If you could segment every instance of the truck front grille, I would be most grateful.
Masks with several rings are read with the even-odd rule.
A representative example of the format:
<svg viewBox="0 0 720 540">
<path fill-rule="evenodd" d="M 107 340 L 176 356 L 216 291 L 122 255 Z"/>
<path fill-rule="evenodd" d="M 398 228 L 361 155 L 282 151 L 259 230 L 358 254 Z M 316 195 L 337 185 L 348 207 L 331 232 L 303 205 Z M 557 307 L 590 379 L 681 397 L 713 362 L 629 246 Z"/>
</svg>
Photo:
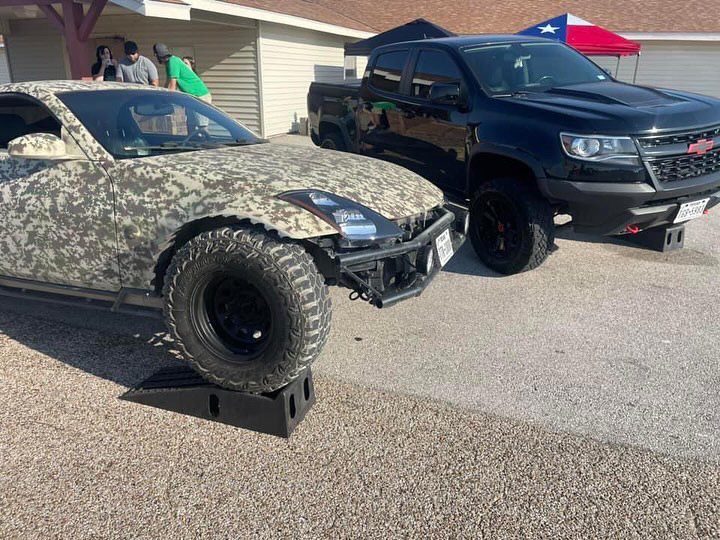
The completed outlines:
<svg viewBox="0 0 720 540">
<path fill-rule="evenodd" d="M 638 138 L 638 142 L 643 149 L 647 149 L 660 148 L 664 146 L 680 144 L 691 144 L 703 139 L 711 139 L 720 136 L 720 126 L 716 126 L 696 131 Z"/>
<path fill-rule="evenodd" d="M 653 160 L 648 162 L 657 180 L 662 183 L 680 181 L 706 175 L 720 170 L 720 148 L 701 155 L 692 155 L 688 154 Z"/>
</svg>

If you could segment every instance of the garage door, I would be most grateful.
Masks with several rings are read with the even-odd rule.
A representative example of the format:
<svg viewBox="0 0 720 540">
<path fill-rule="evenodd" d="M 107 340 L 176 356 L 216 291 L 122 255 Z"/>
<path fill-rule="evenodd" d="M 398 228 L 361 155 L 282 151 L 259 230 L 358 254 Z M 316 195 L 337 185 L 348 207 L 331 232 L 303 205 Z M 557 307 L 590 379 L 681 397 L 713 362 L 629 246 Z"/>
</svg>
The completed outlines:
<svg viewBox="0 0 720 540">
<path fill-rule="evenodd" d="M 638 84 L 675 89 L 720 97 L 720 42 L 668 41 L 641 42 L 642 48 L 639 64 L 637 80 Z M 635 65 L 635 56 L 621 59 L 619 76 L 621 80 L 631 82 Z M 616 68 L 616 59 L 597 57 L 592 59 L 604 67 L 610 68 L 614 75 Z"/>
<path fill-rule="evenodd" d="M 10 82 L 10 78 L 6 55 L 4 47 L 0 48 L 0 84 L 2 84 Z"/>
</svg>

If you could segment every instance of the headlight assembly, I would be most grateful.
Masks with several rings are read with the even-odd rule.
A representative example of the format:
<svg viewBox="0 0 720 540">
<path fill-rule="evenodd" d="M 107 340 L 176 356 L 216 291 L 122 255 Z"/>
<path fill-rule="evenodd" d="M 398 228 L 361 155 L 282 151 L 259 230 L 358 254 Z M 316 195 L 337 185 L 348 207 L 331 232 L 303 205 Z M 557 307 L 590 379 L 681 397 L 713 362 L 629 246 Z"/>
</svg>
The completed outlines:
<svg viewBox="0 0 720 540">
<path fill-rule="evenodd" d="M 404 233 L 399 227 L 381 215 L 360 204 L 336 195 L 316 190 L 288 191 L 278 196 L 282 200 L 292 203 L 309 211 L 335 228 L 346 240 L 345 244 L 355 246 L 368 245 L 402 237 Z"/>
<path fill-rule="evenodd" d="M 636 146 L 630 137 L 615 137 L 595 135 L 581 135 L 566 133 L 560 133 L 561 144 L 566 154 L 572 158 L 596 162 L 609 161 L 615 163 L 633 165 L 639 164 L 638 153 Z"/>
</svg>

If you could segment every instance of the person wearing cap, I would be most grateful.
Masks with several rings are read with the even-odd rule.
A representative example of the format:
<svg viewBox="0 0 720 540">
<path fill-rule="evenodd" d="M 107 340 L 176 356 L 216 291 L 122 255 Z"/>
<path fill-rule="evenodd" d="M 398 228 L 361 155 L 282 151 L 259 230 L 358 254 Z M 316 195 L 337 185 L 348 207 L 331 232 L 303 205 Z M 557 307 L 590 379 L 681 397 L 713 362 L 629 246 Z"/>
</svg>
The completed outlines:
<svg viewBox="0 0 720 540">
<path fill-rule="evenodd" d="M 118 79 L 126 82 L 157 86 L 159 85 L 159 78 L 157 69 L 151 60 L 144 56 L 140 55 L 138 45 L 132 41 L 126 41 L 124 45 L 125 58 L 118 62 Z"/>
<path fill-rule="evenodd" d="M 157 59 L 160 64 L 165 65 L 167 78 L 166 87 L 171 90 L 178 90 L 196 97 L 208 103 L 212 103 L 212 99 L 209 90 L 199 76 L 178 57 L 171 54 L 167 46 L 161 43 L 156 43 L 153 48 Z"/>
</svg>

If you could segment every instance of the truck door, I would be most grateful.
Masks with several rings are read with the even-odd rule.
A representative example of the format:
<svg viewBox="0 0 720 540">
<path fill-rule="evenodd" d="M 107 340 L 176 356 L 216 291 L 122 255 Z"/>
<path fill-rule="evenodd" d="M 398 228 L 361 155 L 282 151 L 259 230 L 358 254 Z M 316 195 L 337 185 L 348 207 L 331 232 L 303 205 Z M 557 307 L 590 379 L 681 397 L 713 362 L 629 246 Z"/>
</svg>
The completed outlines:
<svg viewBox="0 0 720 540">
<path fill-rule="evenodd" d="M 462 102 L 466 93 L 466 88 L 462 73 L 450 55 L 445 51 L 434 49 L 421 49 L 410 78 L 409 95 L 399 107 L 403 120 L 403 137 L 406 142 L 407 156 L 416 166 L 419 173 L 449 191 L 463 192 L 465 177 L 466 139 L 468 116 L 467 110 Z M 435 84 L 435 90 L 444 89 L 443 99 L 438 99 L 438 93 L 430 94 Z M 451 91 L 448 96 L 448 89 L 457 89 L 456 101 Z"/>
<path fill-rule="evenodd" d="M 358 127 L 361 152 L 369 155 L 400 164 L 413 169 L 407 161 L 409 154 L 407 142 L 403 136 L 404 127 L 401 106 L 403 74 L 406 68 L 410 54 L 410 50 L 397 50 L 380 54 L 376 59 L 368 79 L 361 92 L 362 99 L 358 107 Z"/>
</svg>

